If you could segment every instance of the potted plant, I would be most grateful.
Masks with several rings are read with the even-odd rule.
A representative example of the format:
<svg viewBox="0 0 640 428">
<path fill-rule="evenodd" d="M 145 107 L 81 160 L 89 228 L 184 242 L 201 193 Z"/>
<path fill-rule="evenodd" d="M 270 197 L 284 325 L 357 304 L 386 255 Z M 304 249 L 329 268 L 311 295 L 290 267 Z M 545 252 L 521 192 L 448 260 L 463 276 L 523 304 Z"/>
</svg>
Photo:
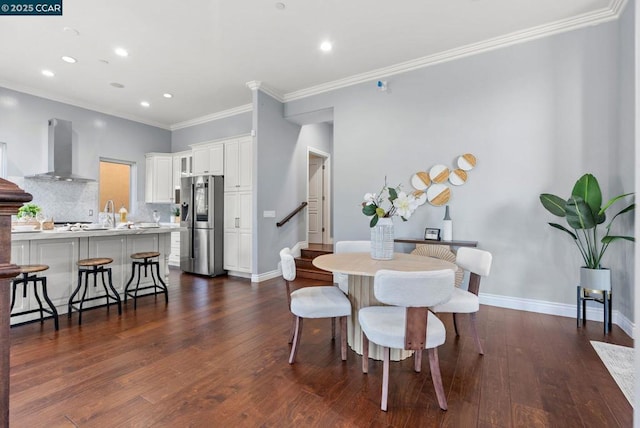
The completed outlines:
<svg viewBox="0 0 640 428">
<path fill-rule="evenodd" d="M 180 208 L 176 206 L 172 210 L 172 217 L 173 217 L 172 221 L 176 223 L 180 223 Z"/>
<path fill-rule="evenodd" d="M 610 271 L 601 265 L 604 254 L 612 242 L 620 240 L 636 241 L 632 236 L 625 236 L 611 235 L 611 226 L 616 218 L 635 209 L 635 203 L 631 203 L 612 217 L 605 226 L 607 210 L 618 201 L 634 194 L 632 193 L 623 194 L 612 198 L 602 207 L 602 194 L 597 179 L 591 174 L 586 174 L 579 178 L 575 184 L 570 197 L 566 200 L 555 195 L 546 193 L 540 194 L 540 201 L 547 210 L 556 216 L 565 218 L 571 230 L 557 223 L 549 223 L 550 226 L 565 232 L 573 239 L 579 250 L 584 262 L 580 275 L 580 285 L 584 288 L 595 290 L 610 290 Z"/>
<path fill-rule="evenodd" d="M 18 209 L 17 218 L 22 221 L 34 220 L 39 212 L 41 211 L 41 207 L 33 203 L 26 203 Z"/>
</svg>

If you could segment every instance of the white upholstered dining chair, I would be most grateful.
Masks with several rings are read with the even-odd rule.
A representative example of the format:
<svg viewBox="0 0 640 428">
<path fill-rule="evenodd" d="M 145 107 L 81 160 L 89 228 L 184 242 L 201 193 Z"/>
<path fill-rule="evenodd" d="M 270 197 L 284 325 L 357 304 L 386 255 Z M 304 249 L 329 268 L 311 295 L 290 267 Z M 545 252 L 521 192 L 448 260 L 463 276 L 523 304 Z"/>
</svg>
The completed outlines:
<svg viewBox="0 0 640 428">
<path fill-rule="evenodd" d="M 452 313 L 456 335 L 458 335 L 457 314 L 464 313 L 468 313 L 470 317 L 470 325 L 473 338 L 479 353 L 483 355 L 484 353 L 478 333 L 477 324 L 477 313 L 479 310 L 479 299 L 478 295 L 481 277 L 485 277 L 489 275 L 492 263 L 492 255 L 490 252 L 474 248 L 463 247 L 457 250 L 455 263 L 462 269 L 469 271 L 469 280 L 468 291 L 457 287 L 455 288 L 451 297 L 447 302 L 433 307 L 432 310 L 437 313 Z"/>
<path fill-rule="evenodd" d="M 446 398 L 441 378 L 437 348 L 445 342 L 446 334 L 444 324 L 427 308 L 448 301 L 454 289 L 454 271 L 444 270 L 417 272 L 406 272 L 383 270 L 377 272 L 374 279 L 374 295 L 380 302 L 391 306 L 370 306 L 359 310 L 358 317 L 362 330 L 363 347 L 362 368 L 364 373 L 368 373 L 369 340 L 383 347 L 383 373 L 381 407 L 383 411 L 387 410 L 389 375 L 390 348 L 415 350 L 415 371 L 420 372 L 422 350 L 427 348 L 428 352 L 432 379 L 439 406 L 443 411 L 447 409 Z"/>
<path fill-rule="evenodd" d="M 335 319 L 338 318 L 340 323 L 341 355 L 342 361 L 346 360 L 347 348 L 347 318 L 351 313 L 351 305 L 347 297 L 335 286 L 311 286 L 298 289 L 292 292 L 290 282 L 296 279 L 295 260 L 289 248 L 285 248 L 280 251 L 281 266 L 283 277 L 286 283 L 287 295 L 290 310 L 294 317 L 292 328 L 293 334 L 292 346 L 288 364 L 294 363 L 301 336 L 304 318 L 332 318 L 332 338 L 335 338 Z"/>
<path fill-rule="evenodd" d="M 344 253 L 365 252 L 369 253 L 371 250 L 371 241 L 361 240 L 359 241 L 339 241 L 335 244 L 334 253 Z M 348 294 L 348 275 L 343 273 L 334 273 L 334 281 L 340 289 L 346 294 Z"/>
</svg>

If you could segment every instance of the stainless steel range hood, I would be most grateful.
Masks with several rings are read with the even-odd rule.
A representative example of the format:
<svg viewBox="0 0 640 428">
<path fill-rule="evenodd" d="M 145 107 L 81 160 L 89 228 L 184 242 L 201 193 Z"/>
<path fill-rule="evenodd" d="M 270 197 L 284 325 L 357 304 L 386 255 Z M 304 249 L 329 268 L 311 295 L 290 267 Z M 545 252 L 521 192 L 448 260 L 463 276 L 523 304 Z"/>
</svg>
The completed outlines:
<svg viewBox="0 0 640 428">
<path fill-rule="evenodd" d="M 35 179 L 61 181 L 89 182 L 96 180 L 79 176 L 73 173 L 72 163 L 73 164 L 72 125 L 70 121 L 58 119 L 50 119 L 48 123 L 48 172 L 25 177 Z"/>
</svg>

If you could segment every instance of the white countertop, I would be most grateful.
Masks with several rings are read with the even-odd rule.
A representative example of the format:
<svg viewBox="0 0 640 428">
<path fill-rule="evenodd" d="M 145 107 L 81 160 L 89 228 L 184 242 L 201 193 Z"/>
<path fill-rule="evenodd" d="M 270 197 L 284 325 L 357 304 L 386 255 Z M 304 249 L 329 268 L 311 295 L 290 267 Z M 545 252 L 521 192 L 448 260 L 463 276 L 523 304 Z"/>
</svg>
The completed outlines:
<svg viewBox="0 0 640 428">
<path fill-rule="evenodd" d="M 12 232 L 11 237 L 12 241 L 21 241 L 51 239 L 77 238 L 124 235 L 147 234 L 153 234 L 177 232 L 187 230 L 183 227 L 163 225 L 159 227 L 147 228 L 134 228 L 130 229 L 126 228 L 120 229 L 87 230 L 87 229 L 76 231 L 59 231 L 55 230 L 49 231 L 21 232 Z"/>
</svg>

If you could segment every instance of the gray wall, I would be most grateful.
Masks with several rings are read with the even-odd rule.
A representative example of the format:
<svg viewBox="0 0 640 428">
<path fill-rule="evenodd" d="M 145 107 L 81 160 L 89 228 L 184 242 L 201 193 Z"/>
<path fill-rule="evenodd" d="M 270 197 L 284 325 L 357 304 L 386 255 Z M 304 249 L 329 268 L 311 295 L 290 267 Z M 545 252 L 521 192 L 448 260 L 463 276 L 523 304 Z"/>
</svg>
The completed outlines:
<svg viewBox="0 0 640 428">
<path fill-rule="evenodd" d="M 573 243 L 545 223 L 554 219 L 539 204 L 538 195 L 544 191 L 568 196 L 576 179 L 585 172 L 593 172 L 600 179 L 606 192 L 633 183 L 633 172 L 627 164 L 619 164 L 616 152 L 623 149 L 619 140 L 623 119 L 617 114 L 620 103 L 620 23 L 612 22 L 476 55 L 388 78 L 388 92 L 379 92 L 372 82 L 286 103 L 285 114 L 291 116 L 334 107 L 334 236 L 336 240 L 369 238 L 368 219 L 362 215 L 359 204 L 364 192 L 378 192 L 386 174 L 390 184 L 402 183 L 408 189 L 410 176 L 437 163 L 453 166 L 457 156 L 470 151 L 478 157 L 478 163 L 464 186 L 453 188 L 450 204 L 455 239 L 478 240 L 481 246 L 495 254 L 492 274 L 483 284 L 483 292 L 496 295 L 573 304 L 581 259 Z M 396 221 L 396 236 L 421 236 L 425 227 L 441 227 L 444 208 L 425 205 L 407 222 Z M 630 294 L 631 281 L 615 284 L 621 295 Z M 634 318 L 629 310 L 621 308 L 627 317 Z M 626 252 L 633 252 L 632 246 L 624 243 Z"/>
<path fill-rule="evenodd" d="M 171 134 L 171 152 L 178 152 L 190 149 L 189 144 L 215 140 L 250 133 L 252 129 L 252 122 L 253 112 L 247 112 L 236 115 L 205 123 L 175 130 Z"/>
<path fill-rule="evenodd" d="M 254 179 L 254 208 L 256 215 L 254 226 L 254 252 L 253 257 L 254 273 L 264 273 L 276 269 L 279 259 L 278 251 L 285 246 L 290 246 L 301 240 L 305 225 L 304 218 L 299 215 L 279 229 L 275 224 L 306 199 L 306 182 L 300 179 L 301 175 L 300 170 L 305 170 L 305 164 L 300 162 L 300 156 L 296 156 L 296 144 L 301 127 L 284 120 L 284 105 L 258 89 L 254 94 L 254 118 L 257 134 L 255 150 L 256 165 Z M 263 218 L 264 210 L 275 210 L 276 218 Z"/>
<path fill-rule="evenodd" d="M 636 72 L 634 58 L 636 47 L 634 36 L 634 19 L 635 9 L 634 2 L 629 2 L 626 7 L 619 21 L 619 31 L 618 55 L 620 66 L 617 91 L 620 95 L 620 100 L 616 110 L 619 123 L 619 144 L 612 147 L 614 155 L 610 167 L 608 187 L 603 190 L 608 197 L 635 191 L 635 120 L 635 98 Z M 633 286 L 634 282 L 634 245 L 626 242 L 622 242 L 610 247 L 611 252 L 608 256 L 608 265 L 612 270 L 612 279 L 614 290 L 614 307 L 620 310 L 628 318 L 633 320 L 635 291 Z M 617 219 L 617 223 L 612 229 L 612 233 L 633 236 L 634 232 L 634 219 L 633 214 Z M 614 206 L 608 215 L 609 219 L 631 201 L 627 199 L 626 204 L 621 203 Z"/>
<path fill-rule="evenodd" d="M 137 194 L 140 204 L 144 199 L 145 152 L 171 152 L 171 135 L 170 131 L 120 118 L 26 94 L 0 87 L 0 141 L 7 143 L 8 161 L 8 177 L 19 177 L 47 171 L 48 167 L 47 151 L 48 143 L 48 134 L 47 121 L 53 117 L 71 121 L 73 126 L 74 156 L 74 167 L 76 174 L 97 179 L 98 175 L 99 157 L 133 162 L 137 164 Z M 34 202 L 37 202 L 38 195 L 34 194 Z M 65 186 L 63 182 L 54 186 Z"/>
</svg>

